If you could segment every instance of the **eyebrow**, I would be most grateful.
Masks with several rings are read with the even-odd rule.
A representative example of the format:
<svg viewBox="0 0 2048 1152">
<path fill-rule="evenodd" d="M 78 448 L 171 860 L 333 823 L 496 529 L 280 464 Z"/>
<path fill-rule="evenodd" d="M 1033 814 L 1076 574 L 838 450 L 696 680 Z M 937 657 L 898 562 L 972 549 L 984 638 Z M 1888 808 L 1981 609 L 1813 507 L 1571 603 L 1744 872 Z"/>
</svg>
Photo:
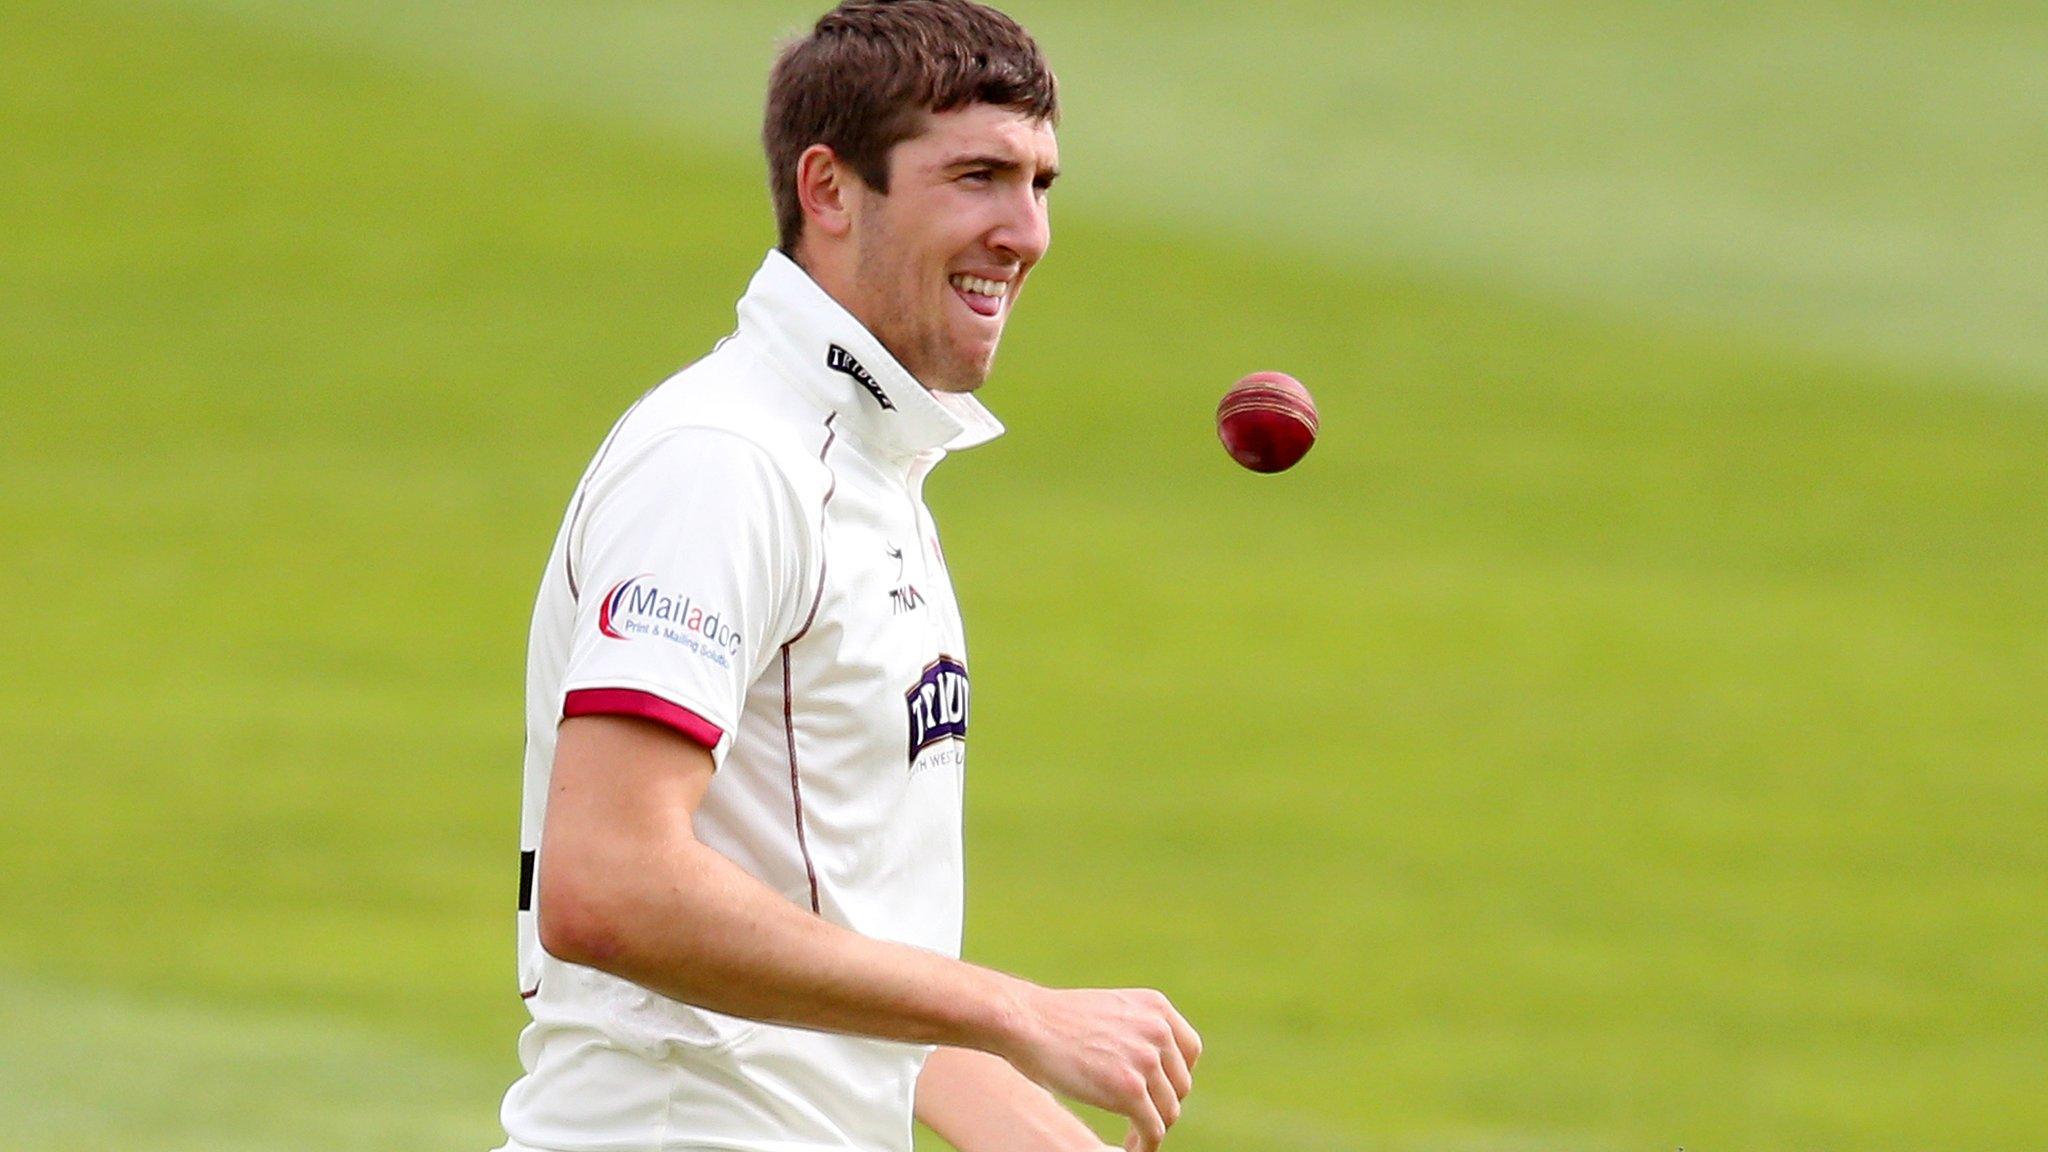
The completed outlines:
<svg viewBox="0 0 2048 1152">
<path fill-rule="evenodd" d="M 1020 171 L 1023 167 L 1022 162 L 1006 156 L 990 154 L 977 154 L 959 157 L 944 165 L 944 170 L 950 171 L 983 168 L 997 172 L 1008 173 Z M 1049 166 L 1039 170 L 1034 182 L 1042 186 L 1050 186 L 1061 174 L 1057 166 Z"/>
</svg>

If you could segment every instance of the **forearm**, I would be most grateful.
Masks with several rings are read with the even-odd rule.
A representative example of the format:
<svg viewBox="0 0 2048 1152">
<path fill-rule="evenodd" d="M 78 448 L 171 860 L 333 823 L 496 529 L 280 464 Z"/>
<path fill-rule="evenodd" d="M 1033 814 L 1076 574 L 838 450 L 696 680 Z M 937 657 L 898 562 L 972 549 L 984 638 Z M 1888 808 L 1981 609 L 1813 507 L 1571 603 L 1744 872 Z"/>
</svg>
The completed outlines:
<svg viewBox="0 0 2048 1152">
<path fill-rule="evenodd" d="M 916 1088 L 916 1112 L 919 1119 L 961 1152 L 1097 1152 L 1105 1146 L 1095 1133 L 1045 1089 L 1025 1077 L 1003 1059 L 985 1052 L 943 1047 L 935 1051 L 925 1065 Z"/>
<path fill-rule="evenodd" d="M 579 932 L 548 949 L 562 958 L 604 970 L 678 1000 L 736 1016 L 789 1025 L 913 1042 L 999 1051 L 1021 1012 L 1024 981 L 914 947 L 872 939 L 834 925 L 790 903 L 716 851 L 690 839 L 658 855 L 606 861 L 594 875 L 640 877 L 639 882 L 585 894 L 600 930 Z"/>
</svg>

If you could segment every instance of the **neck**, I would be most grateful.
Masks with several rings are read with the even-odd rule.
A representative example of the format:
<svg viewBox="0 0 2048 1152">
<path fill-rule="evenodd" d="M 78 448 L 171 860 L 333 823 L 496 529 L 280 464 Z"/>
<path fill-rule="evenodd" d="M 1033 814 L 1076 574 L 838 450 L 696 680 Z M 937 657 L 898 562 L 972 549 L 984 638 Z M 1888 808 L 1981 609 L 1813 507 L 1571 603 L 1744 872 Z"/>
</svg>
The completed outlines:
<svg viewBox="0 0 2048 1152">
<path fill-rule="evenodd" d="M 861 305 L 853 288 L 856 281 L 850 245 L 820 245 L 807 238 L 799 241 L 789 256 L 827 295 L 854 316 L 870 333 L 874 333 L 874 324 Z"/>
</svg>

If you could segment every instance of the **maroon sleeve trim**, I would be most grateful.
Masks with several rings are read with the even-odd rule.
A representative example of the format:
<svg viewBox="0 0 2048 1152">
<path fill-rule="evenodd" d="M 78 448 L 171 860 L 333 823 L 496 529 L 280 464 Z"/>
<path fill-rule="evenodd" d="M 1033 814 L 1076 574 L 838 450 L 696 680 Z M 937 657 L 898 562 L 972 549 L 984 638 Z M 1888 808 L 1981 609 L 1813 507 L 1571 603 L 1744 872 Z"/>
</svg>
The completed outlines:
<svg viewBox="0 0 2048 1152">
<path fill-rule="evenodd" d="M 567 693 L 563 705 L 563 719 L 589 715 L 627 715 L 652 720 L 676 731 L 709 749 L 715 749 L 724 737 L 723 729 L 688 709 L 648 692 L 632 689 L 606 688 L 575 690 Z"/>
</svg>

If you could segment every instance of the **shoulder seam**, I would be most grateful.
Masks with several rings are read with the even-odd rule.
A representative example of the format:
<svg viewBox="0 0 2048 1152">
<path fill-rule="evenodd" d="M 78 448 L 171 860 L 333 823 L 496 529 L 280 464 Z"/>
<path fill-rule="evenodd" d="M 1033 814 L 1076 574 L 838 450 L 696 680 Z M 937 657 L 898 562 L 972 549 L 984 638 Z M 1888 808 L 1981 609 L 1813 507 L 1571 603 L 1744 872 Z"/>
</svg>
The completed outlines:
<svg viewBox="0 0 2048 1152">
<path fill-rule="evenodd" d="M 829 484 L 819 509 L 818 551 L 819 557 L 817 584 L 809 611 L 799 629 L 783 645 L 784 651 L 807 635 L 815 621 L 826 585 L 827 555 L 823 542 L 823 523 L 837 486 L 837 475 L 828 462 L 829 453 L 837 438 L 837 431 L 833 426 L 837 413 L 826 416 L 824 423 L 826 436 L 819 452 L 819 461 L 827 470 Z"/>
<path fill-rule="evenodd" d="M 570 546 L 564 548 L 564 567 L 572 603 L 580 600 L 580 589 L 575 570 L 574 558 L 577 521 L 581 515 L 589 488 L 603 468 L 604 462 L 630 418 L 660 385 L 658 384 L 643 392 L 618 418 L 606 436 L 599 450 L 576 489 L 575 498 L 569 517 L 566 539 Z"/>
</svg>

